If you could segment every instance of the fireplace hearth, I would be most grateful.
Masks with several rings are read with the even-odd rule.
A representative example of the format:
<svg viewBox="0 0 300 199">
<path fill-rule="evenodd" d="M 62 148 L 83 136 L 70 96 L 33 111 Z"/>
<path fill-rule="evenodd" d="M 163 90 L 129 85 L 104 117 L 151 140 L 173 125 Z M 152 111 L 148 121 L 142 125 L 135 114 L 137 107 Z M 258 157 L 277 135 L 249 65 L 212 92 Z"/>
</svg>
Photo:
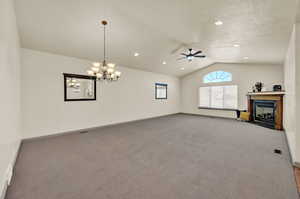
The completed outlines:
<svg viewBox="0 0 300 199">
<path fill-rule="evenodd" d="M 283 129 L 282 123 L 283 119 L 283 98 L 284 92 L 258 92 L 256 93 L 248 93 L 248 111 L 250 114 L 250 121 L 257 124 L 262 126 L 279 130 Z"/>
</svg>

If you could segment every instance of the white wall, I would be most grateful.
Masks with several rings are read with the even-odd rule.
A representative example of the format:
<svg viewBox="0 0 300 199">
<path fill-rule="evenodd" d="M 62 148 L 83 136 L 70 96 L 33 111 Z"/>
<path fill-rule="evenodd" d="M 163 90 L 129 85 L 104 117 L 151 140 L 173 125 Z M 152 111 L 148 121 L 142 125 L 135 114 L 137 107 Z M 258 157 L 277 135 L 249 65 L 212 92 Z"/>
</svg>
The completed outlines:
<svg viewBox="0 0 300 199">
<path fill-rule="evenodd" d="M 0 197 L 5 186 L 4 185 L 7 178 L 7 172 L 13 161 L 20 142 L 20 106 L 19 83 L 19 41 L 16 23 L 13 0 L 1 0 L 0 3 L 0 76 L 1 93 L 0 102 L 0 121 L 1 125 L 0 140 Z"/>
<path fill-rule="evenodd" d="M 295 161 L 299 167 L 300 165 L 300 123 L 299 119 L 300 107 L 300 23 L 296 23 L 295 28 L 295 50 L 295 73 L 290 75 L 295 77 L 292 78 L 295 78 L 295 108 L 296 106 L 294 117 L 296 125 L 296 131 L 295 133 L 296 137 L 295 141 L 296 145 L 295 156 L 294 162 Z M 288 77 L 286 78 L 290 78 L 292 77 Z"/>
<path fill-rule="evenodd" d="M 22 85 L 22 105 L 23 109 L 22 116 L 22 123 L 24 138 L 48 135 L 69 131 L 134 120 L 176 113 L 180 112 L 180 82 L 178 78 L 165 75 L 159 74 L 121 67 L 117 67 L 122 73 L 121 79 L 117 82 L 106 84 L 97 82 L 97 101 L 65 102 L 63 96 L 64 91 L 63 84 L 63 72 L 79 74 L 84 74 L 90 65 L 89 61 L 31 50 L 26 49 L 22 49 L 22 75 L 21 79 Z M 154 85 L 157 82 L 168 83 L 168 100 L 155 100 L 154 92 L 155 94 Z"/>
<path fill-rule="evenodd" d="M 284 83 L 286 90 L 285 100 L 284 121 L 284 126 L 286 133 L 292 157 L 292 161 L 298 166 L 300 165 L 300 124 L 299 120 L 300 104 L 300 24 L 296 23 L 294 26 L 285 60 L 284 67 Z"/>
<path fill-rule="evenodd" d="M 288 142 L 292 158 L 295 162 L 296 154 L 296 89 L 296 78 L 295 74 L 296 70 L 296 62 L 295 58 L 296 48 L 295 44 L 296 40 L 295 35 L 295 26 L 294 28 L 291 37 L 286 57 L 284 64 L 284 85 L 286 93 L 285 92 L 284 101 L 284 112 L 283 125 L 286 132 Z"/>
<path fill-rule="evenodd" d="M 251 64 L 231 64 L 217 63 L 210 66 L 199 70 L 182 78 L 181 81 L 181 108 L 182 112 L 196 114 L 216 116 L 223 117 L 235 118 L 236 114 L 235 111 L 212 110 L 204 109 L 198 109 L 198 91 L 199 87 L 203 86 L 212 85 L 238 85 L 238 105 L 239 109 L 243 110 L 247 110 L 247 99 L 246 95 L 248 91 L 251 91 L 252 86 L 259 81 L 263 82 L 268 90 L 271 90 L 274 84 L 283 84 L 283 68 L 281 65 Z M 203 84 L 203 77 L 208 73 L 217 70 L 221 70 L 226 71 L 232 73 L 233 82 L 221 83 Z"/>
</svg>

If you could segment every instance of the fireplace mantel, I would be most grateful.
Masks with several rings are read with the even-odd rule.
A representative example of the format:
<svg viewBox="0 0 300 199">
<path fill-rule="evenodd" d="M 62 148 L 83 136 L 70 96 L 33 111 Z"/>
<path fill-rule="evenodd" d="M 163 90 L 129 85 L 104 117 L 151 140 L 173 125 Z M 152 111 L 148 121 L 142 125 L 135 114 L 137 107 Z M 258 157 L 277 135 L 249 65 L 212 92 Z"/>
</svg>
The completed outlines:
<svg viewBox="0 0 300 199">
<path fill-rule="evenodd" d="M 257 95 L 262 96 L 260 95 L 266 96 L 270 95 L 272 96 L 277 95 L 281 96 L 279 95 L 283 95 L 286 93 L 283 91 L 274 92 L 270 91 L 265 91 L 263 92 L 250 92 L 246 95 L 250 96 L 248 95 L 252 96 L 256 96 Z"/>
<path fill-rule="evenodd" d="M 254 117 L 254 102 L 257 101 L 274 101 L 276 102 L 275 117 L 275 121 L 274 128 L 278 130 L 282 130 L 283 128 L 283 100 L 284 92 L 280 92 L 282 91 L 278 92 L 257 92 L 249 93 L 247 94 L 248 98 L 248 112 L 250 112 L 250 121 L 255 122 Z"/>
</svg>

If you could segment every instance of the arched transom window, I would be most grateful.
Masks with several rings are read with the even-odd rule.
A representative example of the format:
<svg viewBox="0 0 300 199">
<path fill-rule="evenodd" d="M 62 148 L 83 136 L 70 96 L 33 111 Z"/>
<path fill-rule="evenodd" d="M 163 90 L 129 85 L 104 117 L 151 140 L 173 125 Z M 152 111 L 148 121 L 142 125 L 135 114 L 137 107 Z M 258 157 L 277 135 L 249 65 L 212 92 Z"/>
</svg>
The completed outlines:
<svg viewBox="0 0 300 199">
<path fill-rule="evenodd" d="M 205 83 L 210 83 L 223 82 L 227 82 L 232 81 L 232 74 L 228 72 L 222 71 L 213 71 L 215 72 L 211 72 L 204 76 L 203 81 Z"/>
</svg>

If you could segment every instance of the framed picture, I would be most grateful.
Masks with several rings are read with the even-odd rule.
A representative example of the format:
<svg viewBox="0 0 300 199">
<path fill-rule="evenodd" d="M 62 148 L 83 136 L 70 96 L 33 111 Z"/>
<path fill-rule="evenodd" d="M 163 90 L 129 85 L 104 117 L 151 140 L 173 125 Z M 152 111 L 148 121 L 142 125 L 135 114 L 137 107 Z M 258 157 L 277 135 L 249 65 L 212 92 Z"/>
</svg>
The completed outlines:
<svg viewBox="0 0 300 199">
<path fill-rule="evenodd" d="M 159 83 L 155 83 L 155 99 L 167 99 L 167 86 L 168 86 L 167 84 Z"/>
<path fill-rule="evenodd" d="M 92 76 L 73 74 L 64 73 L 64 101 L 89 101 L 96 100 L 96 78 Z"/>
</svg>

